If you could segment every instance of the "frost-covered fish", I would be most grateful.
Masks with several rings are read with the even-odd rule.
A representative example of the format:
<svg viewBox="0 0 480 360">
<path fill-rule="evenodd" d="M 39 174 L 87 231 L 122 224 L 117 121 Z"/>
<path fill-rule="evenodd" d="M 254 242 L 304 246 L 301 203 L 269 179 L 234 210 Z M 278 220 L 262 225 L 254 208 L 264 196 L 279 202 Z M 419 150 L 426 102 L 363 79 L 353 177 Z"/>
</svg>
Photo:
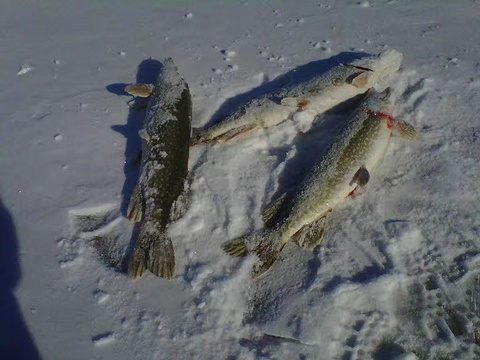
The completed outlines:
<svg viewBox="0 0 480 360">
<path fill-rule="evenodd" d="M 286 120 L 311 123 L 314 117 L 355 96 L 364 93 L 378 83 L 382 82 L 399 69 L 402 59 L 402 54 L 395 50 L 389 49 L 378 55 L 370 56 L 337 66 L 323 74 L 301 83 L 284 87 L 276 92 L 254 100 L 213 125 L 203 128 L 193 128 L 191 145 L 210 142 L 225 142 L 237 136 L 251 131 L 276 125 Z M 281 99 L 280 103 L 275 99 Z"/>
<path fill-rule="evenodd" d="M 154 86 L 147 87 L 142 84 L 133 85 L 129 89 L 136 88 L 147 89 L 151 95 L 146 112 L 143 129 L 138 132 L 142 140 L 142 148 L 141 173 L 139 181 L 132 194 L 126 215 L 133 223 L 142 221 L 138 238 L 128 265 L 128 272 L 130 277 L 135 278 L 141 276 L 147 268 L 154 274 L 166 278 L 171 278 L 174 272 L 175 260 L 173 245 L 166 232 L 166 227 L 170 219 L 171 210 L 174 203 L 184 190 L 184 186 L 188 171 L 188 163 L 192 108 L 191 97 L 188 85 L 179 75 L 173 60 L 169 58 L 165 62 Z"/>
<path fill-rule="evenodd" d="M 317 163 L 297 189 L 278 198 L 264 211 L 265 228 L 251 235 L 247 235 L 224 243 L 222 247 L 231 256 L 243 256 L 251 249 L 257 254 L 259 261 L 252 272 L 253 276 L 258 276 L 265 272 L 276 260 L 286 243 L 290 240 L 305 248 L 314 248 L 320 244 L 325 228 L 327 215 L 336 205 L 355 193 L 356 189 L 366 185 L 370 177 L 369 173 L 384 154 L 390 136 L 393 131 L 406 138 L 414 138 L 416 133 L 412 126 L 402 121 L 393 119 L 389 96 L 389 89 L 382 93 L 373 91 L 354 113 L 323 158 Z M 279 219 L 275 219 L 282 210 L 285 215 Z"/>
</svg>

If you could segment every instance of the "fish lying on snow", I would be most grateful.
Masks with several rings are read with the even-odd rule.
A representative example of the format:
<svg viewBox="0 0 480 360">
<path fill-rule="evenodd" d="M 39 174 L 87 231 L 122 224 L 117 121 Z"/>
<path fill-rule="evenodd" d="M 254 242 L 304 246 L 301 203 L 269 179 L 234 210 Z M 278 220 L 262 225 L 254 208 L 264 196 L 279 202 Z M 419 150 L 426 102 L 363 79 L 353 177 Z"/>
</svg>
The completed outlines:
<svg viewBox="0 0 480 360">
<path fill-rule="evenodd" d="M 337 66 L 323 74 L 301 83 L 284 87 L 276 92 L 254 100 L 213 125 L 201 129 L 194 128 L 191 141 L 192 145 L 211 142 L 224 142 L 255 129 L 265 128 L 276 125 L 286 120 L 292 120 L 300 122 L 312 122 L 314 117 L 355 96 L 364 93 L 379 82 L 383 81 L 399 69 L 402 59 L 402 54 L 395 50 L 389 49 L 378 55 L 365 57 L 351 62 Z M 276 99 L 282 99 L 279 103 Z"/>
<path fill-rule="evenodd" d="M 175 260 L 173 245 L 166 232 L 166 227 L 170 219 L 171 210 L 174 203 L 184 190 L 184 186 L 188 171 L 188 163 L 192 108 L 191 97 L 188 85 L 179 75 L 173 60 L 169 58 L 164 63 L 155 85 L 147 85 L 139 84 L 128 87 L 132 92 L 136 89 L 145 90 L 145 97 L 151 95 L 146 112 L 143 129 L 138 132 L 142 140 L 142 154 L 140 179 L 132 194 L 127 211 L 127 216 L 133 223 L 142 221 L 139 234 L 128 265 L 128 273 L 130 277 L 135 278 L 141 276 L 147 268 L 154 274 L 166 278 L 171 278 L 174 272 Z"/>
<path fill-rule="evenodd" d="M 320 244 L 325 230 L 327 214 L 339 203 L 354 193 L 358 187 L 363 187 L 369 182 L 370 172 L 383 155 L 392 131 L 405 138 L 414 138 L 416 133 L 412 126 L 402 121 L 393 119 L 389 96 L 390 90 L 380 93 L 373 91 L 354 113 L 323 158 L 316 164 L 297 189 L 278 198 L 264 211 L 263 219 L 266 226 L 259 231 L 224 243 L 222 247 L 227 253 L 235 257 L 245 255 L 248 250 L 253 250 L 260 259 L 251 272 L 254 277 L 261 275 L 275 262 L 286 243 L 291 239 L 303 248 L 314 248 Z M 273 220 L 282 210 L 285 215 L 275 222 Z"/>
</svg>

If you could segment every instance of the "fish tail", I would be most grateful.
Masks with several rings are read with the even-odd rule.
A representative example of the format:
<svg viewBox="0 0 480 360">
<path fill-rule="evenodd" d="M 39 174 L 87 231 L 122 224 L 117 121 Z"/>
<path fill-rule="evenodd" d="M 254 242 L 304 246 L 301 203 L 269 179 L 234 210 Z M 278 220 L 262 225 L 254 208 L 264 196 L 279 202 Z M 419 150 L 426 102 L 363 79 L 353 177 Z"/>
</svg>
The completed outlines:
<svg viewBox="0 0 480 360">
<path fill-rule="evenodd" d="M 145 271 L 147 267 L 147 253 L 144 248 L 136 245 L 129 259 L 128 264 L 128 274 L 130 278 L 135 279 L 141 276 Z"/>
<path fill-rule="evenodd" d="M 201 128 L 192 128 L 190 140 L 190 146 L 194 146 L 200 144 L 204 142 L 202 130 Z"/>
<path fill-rule="evenodd" d="M 245 240 L 245 236 L 243 236 L 226 242 L 221 246 L 224 251 L 229 255 L 233 257 L 238 257 L 245 256 L 247 253 L 247 246 Z"/>
<path fill-rule="evenodd" d="M 262 239 L 263 235 L 265 231 L 261 230 L 256 232 L 241 236 L 233 239 L 222 244 L 222 249 L 228 254 L 233 257 L 238 257 L 245 256 L 249 250 L 254 249 Z"/>
<path fill-rule="evenodd" d="M 147 260 L 148 269 L 156 276 L 165 278 L 169 279 L 174 275 L 175 265 L 175 258 L 173 246 L 171 239 L 164 233 L 161 233 L 159 238 L 158 238 L 152 243 L 150 247 L 148 261 Z"/>
<path fill-rule="evenodd" d="M 242 236 L 226 242 L 222 245 L 222 249 L 231 256 L 236 257 L 245 256 L 250 248 L 257 256 L 259 261 L 255 263 L 252 269 L 251 274 L 253 278 L 257 278 L 268 270 L 275 262 L 278 258 L 283 246 L 281 243 L 280 235 L 278 231 L 274 230 L 261 230 L 250 235 Z"/>
<path fill-rule="evenodd" d="M 173 276 L 175 267 L 175 259 L 173 245 L 171 240 L 164 231 L 160 230 L 161 228 L 160 224 L 154 224 L 150 222 L 143 223 L 132 254 L 129 260 L 128 267 L 128 273 L 131 278 L 139 278 L 148 268 L 154 275 L 168 279 Z"/>
</svg>

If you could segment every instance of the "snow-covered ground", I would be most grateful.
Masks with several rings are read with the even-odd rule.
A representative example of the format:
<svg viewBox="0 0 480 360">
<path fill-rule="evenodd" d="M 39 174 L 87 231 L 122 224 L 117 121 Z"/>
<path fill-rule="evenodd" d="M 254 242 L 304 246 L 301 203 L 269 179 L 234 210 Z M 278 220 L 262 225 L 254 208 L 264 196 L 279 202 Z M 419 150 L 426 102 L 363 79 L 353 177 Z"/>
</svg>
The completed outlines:
<svg viewBox="0 0 480 360">
<path fill-rule="evenodd" d="M 0 14 L 0 199 L 0 358 L 5 359 L 395 359 L 480 359 L 480 9 L 479 1 L 419 1 L 415 0 L 327 1 L 244 1 L 220 3 L 213 1 L 47 1 L 3 1 Z M 311 131 L 300 136 L 290 123 L 222 144 L 191 149 L 192 199 L 186 214 L 169 228 L 177 255 L 176 275 L 169 281 L 148 274 L 133 282 L 121 272 L 121 258 L 134 230 L 122 214 L 138 172 L 131 159 L 138 148 L 142 111 L 129 109 L 122 84 L 151 81 L 162 59 L 172 56 L 190 87 L 194 104 L 193 126 L 200 126 L 272 88 L 275 77 L 292 71 L 322 72 L 360 52 L 377 53 L 391 47 L 405 54 L 402 69 L 391 84 L 396 102 L 395 115 L 412 123 L 420 134 L 414 142 L 392 137 L 386 155 L 374 172 L 363 194 L 347 201 L 331 215 L 323 246 L 313 253 L 289 243 L 270 272 L 255 282 L 248 275 L 254 256 L 233 260 L 219 249 L 223 242 L 261 227 L 261 211 L 275 194 L 295 185 L 330 143 L 341 126 L 346 109 L 320 117 Z"/>
</svg>

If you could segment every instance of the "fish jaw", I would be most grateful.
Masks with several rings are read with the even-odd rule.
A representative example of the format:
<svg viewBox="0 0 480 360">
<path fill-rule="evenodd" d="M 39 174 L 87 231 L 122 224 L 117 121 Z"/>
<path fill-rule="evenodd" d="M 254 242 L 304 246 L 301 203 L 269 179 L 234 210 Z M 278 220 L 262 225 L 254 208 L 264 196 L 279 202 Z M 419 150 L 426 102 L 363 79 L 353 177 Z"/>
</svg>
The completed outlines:
<svg viewBox="0 0 480 360">
<path fill-rule="evenodd" d="M 172 243 L 166 232 L 166 227 L 170 220 L 170 211 L 173 204 L 183 191 L 188 169 L 189 146 L 191 127 L 192 106 L 191 97 L 188 85 L 180 76 L 172 59 L 167 59 L 158 76 L 155 87 L 151 95 L 144 122 L 144 127 L 139 133 L 142 139 L 142 166 L 139 182 L 134 193 L 133 199 L 129 208 L 129 214 L 137 220 L 143 219 L 133 253 L 130 258 L 128 272 L 132 278 L 140 277 L 147 268 L 154 274 L 166 278 L 171 278 L 174 272 L 175 264 L 175 258 Z"/>
<path fill-rule="evenodd" d="M 391 76 L 397 72 L 401 64 L 403 57 L 401 53 L 393 49 L 389 49 L 377 55 L 371 56 L 354 61 L 347 65 L 338 67 L 327 73 L 319 80 L 318 89 L 313 92 L 314 96 L 307 96 L 303 99 L 309 104 L 304 109 L 310 113 L 311 117 L 321 114 L 341 103 L 356 96 L 361 94 L 374 87 L 382 88 Z M 350 79 L 351 77 L 362 76 L 363 81 L 354 85 Z"/>
<path fill-rule="evenodd" d="M 280 105 L 266 96 L 260 99 L 252 101 L 231 115 L 224 118 L 214 125 L 201 129 L 196 129 L 190 145 L 212 142 L 224 142 L 255 129 L 260 129 L 274 126 L 288 119 L 292 120 L 305 131 L 309 128 L 314 117 L 355 96 L 363 93 L 375 86 L 380 80 L 384 82 L 399 69 L 402 58 L 402 54 L 395 50 L 389 49 L 380 54 L 356 60 L 346 65 L 340 65 L 323 74 L 319 75 L 308 81 L 283 88 L 275 94 L 275 97 L 283 98 Z"/>
<path fill-rule="evenodd" d="M 394 74 L 399 70 L 401 63 L 403 59 L 403 55 L 396 50 L 392 49 L 388 49 L 383 52 L 379 54 L 376 58 L 366 62 L 365 66 L 369 68 L 373 71 L 373 76 L 369 79 L 369 83 L 370 87 L 384 88 L 391 77 Z"/>
</svg>

